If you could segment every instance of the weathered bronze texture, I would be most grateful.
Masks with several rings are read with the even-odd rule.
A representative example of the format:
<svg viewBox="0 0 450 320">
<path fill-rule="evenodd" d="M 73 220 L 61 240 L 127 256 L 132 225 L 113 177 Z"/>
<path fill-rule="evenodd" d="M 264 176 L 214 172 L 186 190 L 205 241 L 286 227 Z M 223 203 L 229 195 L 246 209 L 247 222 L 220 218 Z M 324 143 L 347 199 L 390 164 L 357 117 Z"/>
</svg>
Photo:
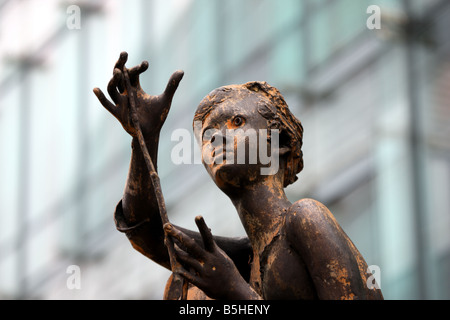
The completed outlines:
<svg viewBox="0 0 450 320">
<path fill-rule="evenodd" d="M 126 89 L 129 97 L 130 109 L 130 117 L 132 121 L 132 124 L 136 131 L 140 147 L 144 157 L 152 184 L 155 191 L 155 195 L 160 213 L 161 220 L 163 224 L 169 223 L 165 203 L 163 196 L 159 178 L 148 151 L 142 131 L 136 109 L 136 90 L 132 87 L 128 71 L 124 67 L 123 73 Z M 181 295 L 181 299 L 185 299 L 187 295 L 187 288 L 184 284 L 180 274 L 176 273 L 172 278 L 173 290 L 170 291 L 174 299 Z M 166 235 L 165 242 L 168 252 L 172 271 L 173 270 L 177 270 L 177 263 L 174 246 L 172 239 Z M 179 292 L 180 288 L 183 288 L 183 292 Z M 171 295 L 168 299 L 172 299 Z"/>
<path fill-rule="evenodd" d="M 173 225 L 168 220 L 157 173 L 157 156 L 160 131 L 167 117 L 174 94 L 183 76 L 183 71 L 176 71 L 171 77 L 164 92 L 157 96 L 148 95 L 140 86 L 139 75 L 149 67 L 147 62 L 130 69 L 126 69 L 127 54 L 122 52 L 107 88 L 113 103 L 107 99 L 100 89 L 95 88 L 94 92 L 104 107 L 115 116 L 132 138 L 132 152 L 128 176 L 123 196 L 116 208 L 115 220 L 118 231 L 125 232 L 134 249 L 173 272 L 167 283 L 164 298 L 171 299 L 383 299 L 381 291 L 374 286 L 367 286 L 370 275 L 366 262 L 329 210 L 323 204 L 311 199 L 304 199 L 291 203 L 285 195 L 284 188 L 297 180 L 297 175 L 303 168 L 302 140 L 303 128 L 300 122 L 290 111 L 280 92 L 265 82 L 253 82 L 216 88 L 202 100 L 194 116 L 194 132 L 202 150 L 204 166 L 216 185 L 230 198 L 238 213 L 248 237 L 236 238 L 214 236 L 201 216 L 195 218 L 199 233 Z M 278 168 L 270 174 L 261 174 L 268 164 L 261 161 L 250 161 L 250 149 L 268 148 L 276 145 L 277 149 L 271 149 L 271 157 L 278 157 Z M 236 161 L 236 149 L 241 143 L 247 151 L 243 162 Z M 229 149 L 217 142 L 227 140 L 229 131 L 234 131 L 230 157 Z M 253 131 L 264 132 L 255 143 L 244 133 Z M 206 161 L 204 156 L 208 156 L 214 161 Z"/>
</svg>

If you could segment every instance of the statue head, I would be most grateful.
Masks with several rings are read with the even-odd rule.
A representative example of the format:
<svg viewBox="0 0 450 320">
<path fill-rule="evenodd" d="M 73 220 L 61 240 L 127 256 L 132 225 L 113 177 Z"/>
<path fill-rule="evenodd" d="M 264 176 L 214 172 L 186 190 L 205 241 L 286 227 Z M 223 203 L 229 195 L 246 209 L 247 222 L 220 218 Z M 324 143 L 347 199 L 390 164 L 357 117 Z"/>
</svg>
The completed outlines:
<svg viewBox="0 0 450 320">
<path fill-rule="evenodd" d="M 268 144 L 271 144 L 273 129 L 278 133 L 279 162 L 283 171 L 281 175 L 284 187 L 296 181 L 297 175 L 303 168 L 303 157 L 301 149 L 302 145 L 303 129 L 301 123 L 290 111 L 284 99 L 279 91 L 265 82 L 249 82 L 244 84 L 223 86 L 212 91 L 201 101 L 195 113 L 194 120 L 194 133 L 202 149 L 202 155 L 209 143 L 217 142 L 217 137 L 226 135 L 225 131 L 242 129 L 243 132 L 265 129 Z M 256 180 L 256 171 L 251 169 L 248 165 L 238 168 L 239 164 L 234 162 L 232 173 L 234 178 L 246 175 L 249 180 Z M 217 168 L 226 166 L 213 166 L 202 161 L 217 184 Z M 225 154 L 219 154 L 221 161 Z M 261 164 L 251 167 L 259 168 Z M 217 156 L 213 153 L 217 161 Z"/>
</svg>

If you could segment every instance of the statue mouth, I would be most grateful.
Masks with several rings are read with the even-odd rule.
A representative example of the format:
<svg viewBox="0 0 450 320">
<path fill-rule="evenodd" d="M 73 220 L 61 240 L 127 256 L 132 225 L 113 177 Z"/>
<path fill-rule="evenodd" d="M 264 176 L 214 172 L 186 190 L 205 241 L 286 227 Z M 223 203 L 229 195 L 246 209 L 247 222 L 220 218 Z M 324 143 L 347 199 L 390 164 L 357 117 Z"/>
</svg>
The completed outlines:
<svg viewBox="0 0 450 320">
<path fill-rule="evenodd" d="M 217 152 L 213 151 L 211 156 L 212 158 L 212 165 L 215 166 L 219 166 L 227 163 L 227 155 L 232 155 L 230 156 L 232 157 L 228 156 L 228 160 L 232 158 L 234 162 L 234 153 L 230 151 L 225 151 L 221 150 Z"/>
</svg>

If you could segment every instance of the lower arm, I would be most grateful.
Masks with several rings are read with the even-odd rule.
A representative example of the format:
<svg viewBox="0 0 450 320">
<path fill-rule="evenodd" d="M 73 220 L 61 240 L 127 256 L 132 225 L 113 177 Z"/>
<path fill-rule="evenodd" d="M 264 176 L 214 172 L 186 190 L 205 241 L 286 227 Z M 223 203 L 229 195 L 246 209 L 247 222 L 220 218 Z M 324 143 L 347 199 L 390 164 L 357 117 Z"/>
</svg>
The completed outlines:
<svg viewBox="0 0 450 320">
<path fill-rule="evenodd" d="M 129 170 L 123 197 L 122 199 L 124 216 L 127 221 L 132 224 L 137 223 L 145 219 L 155 220 L 160 222 L 159 214 L 159 210 L 152 183 L 149 172 L 147 167 L 137 138 L 133 138 L 132 145 L 132 152 Z M 155 170 L 157 167 L 157 153 L 158 139 L 152 143 L 147 143 L 147 147 L 151 157 L 152 157 Z"/>
</svg>

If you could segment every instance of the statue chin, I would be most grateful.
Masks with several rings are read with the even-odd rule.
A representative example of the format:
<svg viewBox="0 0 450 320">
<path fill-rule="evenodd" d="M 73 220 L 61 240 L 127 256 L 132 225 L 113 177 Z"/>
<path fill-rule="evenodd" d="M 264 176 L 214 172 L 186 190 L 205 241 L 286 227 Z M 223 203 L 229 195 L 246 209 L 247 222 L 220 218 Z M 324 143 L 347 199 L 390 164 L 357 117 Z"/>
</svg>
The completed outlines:
<svg viewBox="0 0 450 320">
<path fill-rule="evenodd" d="M 244 187 L 252 184 L 256 182 L 260 177 L 259 166 L 254 165 L 236 164 L 227 164 L 225 161 L 224 163 L 213 166 L 212 171 L 212 176 L 217 186 L 224 191 L 229 188 Z"/>
</svg>

